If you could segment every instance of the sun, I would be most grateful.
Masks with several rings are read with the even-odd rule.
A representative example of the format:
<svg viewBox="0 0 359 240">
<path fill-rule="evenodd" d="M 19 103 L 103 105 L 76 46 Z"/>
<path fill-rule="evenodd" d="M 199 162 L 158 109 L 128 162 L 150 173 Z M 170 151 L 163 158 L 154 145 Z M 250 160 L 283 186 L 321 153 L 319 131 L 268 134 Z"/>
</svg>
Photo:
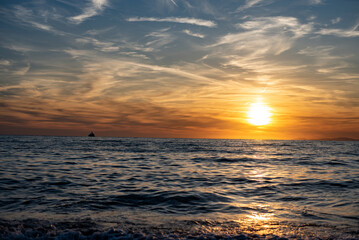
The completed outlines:
<svg viewBox="0 0 359 240">
<path fill-rule="evenodd" d="M 252 103 L 249 108 L 248 115 L 248 122 L 253 125 L 260 126 L 269 124 L 271 120 L 271 115 L 270 108 L 261 102 L 255 102 L 257 103 Z"/>
</svg>

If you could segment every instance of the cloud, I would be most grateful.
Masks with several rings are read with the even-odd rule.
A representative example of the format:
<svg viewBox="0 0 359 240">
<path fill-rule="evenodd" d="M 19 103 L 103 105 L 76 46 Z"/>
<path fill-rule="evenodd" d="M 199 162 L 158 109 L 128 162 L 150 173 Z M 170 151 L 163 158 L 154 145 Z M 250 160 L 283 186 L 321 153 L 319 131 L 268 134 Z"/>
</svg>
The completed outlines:
<svg viewBox="0 0 359 240">
<path fill-rule="evenodd" d="M 309 3 L 313 5 L 321 4 L 322 2 L 322 0 L 309 0 Z"/>
<path fill-rule="evenodd" d="M 57 35 L 65 35 L 66 33 L 59 31 L 55 29 L 51 26 L 47 24 L 41 23 L 39 23 L 39 16 L 43 17 L 41 14 L 35 13 L 33 11 L 18 5 L 14 6 L 14 14 L 16 18 L 22 22 L 22 24 L 26 25 L 30 25 L 35 28 L 41 30 L 50 32 Z"/>
<path fill-rule="evenodd" d="M 0 65 L 4 66 L 8 66 L 11 65 L 10 61 L 6 60 L 0 60 Z"/>
<path fill-rule="evenodd" d="M 30 69 L 31 66 L 29 62 L 27 65 L 28 66 L 22 67 L 14 71 L 13 74 L 18 75 L 22 75 L 20 76 L 27 74 Z"/>
<path fill-rule="evenodd" d="M 301 62 L 301 58 L 295 59 L 287 56 L 292 55 L 291 50 L 295 49 L 295 45 L 299 39 L 309 36 L 313 31 L 313 25 L 310 23 L 301 23 L 298 18 L 281 16 L 270 17 L 248 18 L 237 24 L 238 30 L 219 37 L 215 43 L 207 46 L 209 53 L 207 59 L 201 60 L 205 63 L 211 64 L 216 63 L 227 75 L 233 74 L 232 79 L 237 79 L 238 83 L 249 85 L 251 89 L 257 89 L 271 86 L 275 86 L 284 81 L 293 82 L 301 77 L 306 70 L 307 66 L 305 62 Z"/>
<path fill-rule="evenodd" d="M 107 27 L 109 28 L 99 29 L 93 29 L 86 31 L 86 33 L 85 34 L 94 36 L 97 35 L 101 35 L 110 31 L 114 29 L 114 27 Z"/>
<path fill-rule="evenodd" d="M 183 32 L 190 36 L 191 36 L 199 38 L 204 38 L 205 36 L 205 35 L 197 33 L 194 33 L 189 30 L 185 29 L 187 30 L 183 30 Z"/>
<path fill-rule="evenodd" d="M 349 66 L 347 62 L 347 56 L 336 55 L 334 54 L 336 49 L 335 46 L 328 46 L 322 45 L 324 46 L 315 46 L 307 47 L 297 52 L 307 57 L 306 60 L 308 64 L 310 64 L 312 69 L 323 76 L 324 73 L 328 78 L 335 78 L 339 79 L 337 74 L 341 74 L 341 70 L 342 71 L 346 72 Z"/>
<path fill-rule="evenodd" d="M 238 33 L 230 33 L 220 38 L 214 46 L 227 45 L 229 52 L 238 51 L 248 56 L 255 57 L 262 56 L 265 54 L 272 54 L 277 55 L 289 49 L 292 45 L 295 39 L 299 38 L 311 32 L 312 28 L 312 24 L 300 24 L 296 18 L 292 17 L 285 17 L 280 16 L 276 17 L 264 17 L 246 21 L 236 25 L 239 29 L 246 30 Z"/>
<path fill-rule="evenodd" d="M 359 26 L 359 21 L 353 28 L 348 30 L 342 29 L 321 29 L 321 30 L 317 32 L 317 34 L 324 35 L 331 35 L 341 37 L 359 37 L 359 31 L 357 31 L 357 30 Z M 339 20 L 340 22 L 340 17 Z"/>
<path fill-rule="evenodd" d="M 33 25 L 35 27 L 42 30 L 48 31 L 52 31 L 53 29 L 51 26 L 38 23 L 37 22 L 29 21 L 29 23 Z"/>
<path fill-rule="evenodd" d="M 316 33 L 323 35 L 332 35 L 334 36 L 347 38 L 354 37 L 359 37 L 359 31 L 352 30 L 334 29 L 322 29 Z"/>
<path fill-rule="evenodd" d="M 145 37 L 149 38 L 151 40 L 145 44 L 147 45 L 145 46 L 149 46 L 155 49 L 158 49 L 170 43 L 175 40 L 175 39 L 172 34 L 171 34 L 167 31 L 171 28 L 166 28 L 158 31 L 156 31 L 146 35 Z"/>
<path fill-rule="evenodd" d="M 166 11 L 164 12 L 166 12 L 175 10 L 178 6 L 177 0 L 152 0 L 151 5 L 154 10 L 158 12 Z"/>
<path fill-rule="evenodd" d="M 332 46 L 318 46 L 314 47 L 306 47 L 306 48 L 299 51 L 298 53 L 303 55 L 315 57 L 319 57 L 325 59 L 330 59 L 334 57 L 330 55 L 332 54 L 331 53 L 335 48 Z"/>
<path fill-rule="evenodd" d="M 178 6 L 176 2 L 174 0 L 170 0 L 172 3 L 173 4 L 176 6 Z"/>
<path fill-rule="evenodd" d="M 265 2 L 265 0 L 246 0 L 246 3 L 242 6 L 238 8 L 237 7 L 237 11 L 242 11 L 253 7 L 261 3 Z"/>
<path fill-rule="evenodd" d="M 336 18 L 331 20 L 331 23 L 334 24 L 339 23 L 341 20 L 341 18 L 339 17 Z"/>
<path fill-rule="evenodd" d="M 117 51 L 121 48 L 120 47 L 111 42 L 100 41 L 94 38 L 88 37 L 82 37 L 84 38 L 79 38 L 75 39 L 76 42 L 84 44 L 91 44 L 95 46 L 97 50 L 99 50 L 105 52 L 112 52 Z"/>
<path fill-rule="evenodd" d="M 243 29 L 251 31 L 272 32 L 274 34 L 289 33 L 294 34 L 294 37 L 300 37 L 311 32 L 312 28 L 311 24 L 300 24 L 297 18 L 293 17 L 277 16 L 275 17 L 261 17 L 241 23 L 237 24 L 236 26 Z"/>
<path fill-rule="evenodd" d="M 15 5 L 17 6 L 14 6 L 15 11 L 14 12 L 15 16 L 19 19 L 23 19 L 22 20 L 30 18 L 33 16 L 33 11 L 25 8 L 19 5 Z"/>
<path fill-rule="evenodd" d="M 7 46 L 5 46 L 6 48 L 19 52 L 25 53 L 29 52 L 42 51 L 42 48 L 38 47 L 39 46 L 29 45 L 25 45 L 16 43 L 12 43 L 14 44 L 11 44 Z"/>
<path fill-rule="evenodd" d="M 143 63 L 141 59 L 117 56 L 113 58 L 107 56 L 93 51 L 82 51 L 69 49 L 66 52 L 82 63 L 82 74 L 77 75 L 78 79 L 69 90 L 73 96 L 81 94 L 82 98 L 88 100 L 103 96 L 107 98 L 113 97 L 124 100 L 130 98 L 150 99 L 154 100 L 162 95 L 161 92 L 165 92 L 164 98 L 167 102 L 172 98 L 181 98 L 182 93 L 175 97 L 171 96 L 170 92 L 178 91 L 190 88 L 200 84 L 209 84 L 213 82 L 213 79 L 204 76 L 198 73 L 198 67 L 196 73 L 191 69 L 184 69 L 178 66 L 162 67 L 164 66 Z M 183 84 L 182 88 L 178 88 L 178 83 L 179 79 Z M 208 70 L 204 73 L 208 74 Z"/>
<path fill-rule="evenodd" d="M 210 28 L 215 27 L 218 25 L 214 22 L 209 20 L 198 19 L 192 18 L 169 17 L 165 18 L 143 17 L 131 17 L 133 18 L 128 18 L 127 21 L 132 22 L 141 22 L 145 21 L 152 22 L 169 22 L 186 24 L 190 24 L 200 26 L 208 27 Z"/>
<path fill-rule="evenodd" d="M 79 24 L 88 19 L 94 16 L 99 15 L 108 4 L 108 1 L 106 0 L 91 0 L 90 4 L 85 8 L 84 9 L 82 14 L 72 17 L 69 18 L 70 21 L 76 24 Z"/>
<path fill-rule="evenodd" d="M 21 6 L 16 6 L 14 7 L 15 9 L 14 13 L 16 17 L 16 18 L 26 23 L 31 25 L 36 28 L 47 31 L 55 31 L 51 26 L 34 21 L 34 15 L 33 11 L 25 8 Z"/>
</svg>

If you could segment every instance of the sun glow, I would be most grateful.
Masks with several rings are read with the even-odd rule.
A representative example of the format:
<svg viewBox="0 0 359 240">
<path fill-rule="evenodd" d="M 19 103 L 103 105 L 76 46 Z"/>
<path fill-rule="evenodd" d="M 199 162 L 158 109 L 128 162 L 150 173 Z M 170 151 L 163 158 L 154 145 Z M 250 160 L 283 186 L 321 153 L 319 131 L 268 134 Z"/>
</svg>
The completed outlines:
<svg viewBox="0 0 359 240">
<path fill-rule="evenodd" d="M 270 108 L 261 102 L 251 103 L 248 113 L 248 119 L 247 119 L 249 123 L 258 126 L 260 126 L 269 124 L 271 120 L 271 115 Z"/>
</svg>

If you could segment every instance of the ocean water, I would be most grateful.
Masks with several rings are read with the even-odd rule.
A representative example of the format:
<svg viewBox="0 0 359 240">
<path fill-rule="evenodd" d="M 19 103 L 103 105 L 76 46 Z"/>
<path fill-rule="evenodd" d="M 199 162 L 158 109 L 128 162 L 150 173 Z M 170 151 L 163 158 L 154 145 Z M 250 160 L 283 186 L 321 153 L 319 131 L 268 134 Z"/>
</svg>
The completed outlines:
<svg viewBox="0 0 359 240">
<path fill-rule="evenodd" d="M 0 136 L 0 239 L 359 239 L 359 142 L 323 141 L 232 140 L 200 139 L 171 139 L 21 136 Z"/>
</svg>

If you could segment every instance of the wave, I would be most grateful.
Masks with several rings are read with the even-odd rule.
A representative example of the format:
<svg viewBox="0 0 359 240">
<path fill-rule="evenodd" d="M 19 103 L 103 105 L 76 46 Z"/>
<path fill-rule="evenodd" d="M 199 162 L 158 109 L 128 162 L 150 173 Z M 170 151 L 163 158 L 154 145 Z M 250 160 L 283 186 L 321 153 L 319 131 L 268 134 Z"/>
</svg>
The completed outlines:
<svg viewBox="0 0 359 240">
<path fill-rule="evenodd" d="M 322 190 L 329 192 L 334 191 L 348 191 L 348 189 L 358 189 L 359 187 L 359 181 L 351 180 L 343 181 L 339 182 L 334 180 L 318 180 L 306 179 L 308 180 L 303 180 L 300 182 L 286 183 L 282 183 L 278 185 L 281 187 L 285 187 L 286 189 L 301 188 L 305 193 L 305 191 Z"/>
<path fill-rule="evenodd" d="M 79 201 L 68 200 L 58 201 L 54 204 L 57 212 L 70 211 L 79 211 L 83 208 L 93 210 L 104 209 L 109 210 L 113 209 L 134 208 L 153 210 L 169 214 L 182 214 L 187 213 L 190 208 L 192 214 L 208 213 L 220 211 L 228 205 L 224 203 L 230 202 L 230 199 L 221 195 L 212 193 L 194 192 L 149 192 L 148 194 L 140 193 L 136 193 L 137 191 L 133 193 L 102 197 L 101 196 L 97 197 L 87 198 L 85 196 Z"/>
</svg>

